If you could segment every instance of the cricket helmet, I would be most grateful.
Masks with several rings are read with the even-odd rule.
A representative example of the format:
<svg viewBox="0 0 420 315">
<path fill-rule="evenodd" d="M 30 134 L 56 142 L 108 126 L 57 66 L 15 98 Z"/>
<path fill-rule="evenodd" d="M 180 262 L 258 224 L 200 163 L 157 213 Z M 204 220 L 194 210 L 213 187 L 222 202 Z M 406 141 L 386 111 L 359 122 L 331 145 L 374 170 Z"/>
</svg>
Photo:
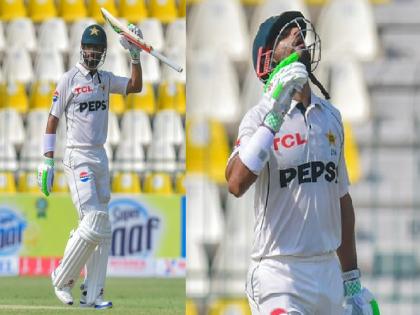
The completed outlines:
<svg viewBox="0 0 420 315">
<path fill-rule="evenodd" d="M 94 70 L 101 66 L 105 60 L 107 44 L 107 38 L 106 34 L 104 30 L 99 24 L 94 24 L 87 27 L 84 31 L 82 35 L 81 42 L 81 52 L 80 50 L 82 64 L 83 62 L 89 70 Z M 96 50 L 88 46 L 101 47 Z"/>
<path fill-rule="evenodd" d="M 314 71 L 320 60 L 320 40 L 311 22 L 305 18 L 301 12 L 297 11 L 287 11 L 279 15 L 271 17 L 264 21 L 260 26 L 254 40 L 252 54 L 254 69 L 259 79 L 264 82 L 268 79 L 270 73 L 275 67 L 277 63 L 273 59 L 274 51 L 279 41 L 288 35 L 288 31 L 293 27 L 298 27 L 300 30 L 300 34 L 305 42 L 305 47 L 303 51 L 307 50 L 308 59 L 311 59 L 306 62 L 308 72 Z M 306 36 L 310 33 L 310 36 Z"/>
<path fill-rule="evenodd" d="M 89 26 L 84 30 L 81 41 L 82 46 L 83 45 L 87 44 L 96 45 L 101 45 L 105 47 L 107 47 L 107 38 L 106 34 L 104 30 L 101 25 L 96 24 L 94 24 Z"/>
</svg>

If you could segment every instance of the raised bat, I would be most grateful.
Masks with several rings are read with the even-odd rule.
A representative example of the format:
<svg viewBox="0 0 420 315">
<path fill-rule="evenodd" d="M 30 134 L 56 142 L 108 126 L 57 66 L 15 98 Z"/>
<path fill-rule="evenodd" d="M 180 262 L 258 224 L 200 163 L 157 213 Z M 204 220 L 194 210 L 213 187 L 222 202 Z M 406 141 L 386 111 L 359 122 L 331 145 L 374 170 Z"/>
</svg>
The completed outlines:
<svg viewBox="0 0 420 315">
<path fill-rule="evenodd" d="M 111 14 L 105 9 L 101 7 L 101 11 L 104 18 L 111 26 L 115 32 L 126 37 L 128 41 L 132 43 L 146 52 L 150 54 L 169 66 L 178 72 L 182 72 L 183 68 L 172 61 L 168 58 L 157 51 L 150 45 L 148 44 L 141 38 L 134 33 L 129 30 L 127 26 L 122 23 Z"/>
</svg>

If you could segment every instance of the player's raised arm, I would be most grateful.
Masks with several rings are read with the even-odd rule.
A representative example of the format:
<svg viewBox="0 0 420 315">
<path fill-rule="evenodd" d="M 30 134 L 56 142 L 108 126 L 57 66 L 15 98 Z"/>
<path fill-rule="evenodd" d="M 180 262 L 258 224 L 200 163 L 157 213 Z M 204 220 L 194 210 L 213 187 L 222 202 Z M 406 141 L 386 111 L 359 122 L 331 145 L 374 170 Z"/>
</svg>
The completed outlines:
<svg viewBox="0 0 420 315">
<path fill-rule="evenodd" d="M 257 179 L 257 175 L 250 171 L 246 166 L 241 160 L 237 153 L 229 162 L 226 168 L 225 175 L 228 185 L 229 192 L 235 196 L 238 197 L 242 196 L 255 181 Z"/>
<path fill-rule="evenodd" d="M 141 49 L 128 41 L 127 38 L 122 35 L 121 34 L 119 39 L 120 43 L 125 49 L 129 50 L 130 55 L 131 59 L 131 77 L 128 82 L 126 90 L 126 94 L 132 93 L 136 93 L 141 92 L 143 86 L 142 75 L 142 70 L 140 61 L 140 57 Z M 128 27 L 130 31 L 134 32 L 139 37 L 143 38 L 143 35 L 140 29 L 131 23 Z"/>
<path fill-rule="evenodd" d="M 239 142 L 246 138 L 246 143 L 241 143 L 238 147 L 238 153 L 229 162 L 225 173 L 228 184 L 229 192 L 238 197 L 245 193 L 254 182 L 268 161 L 275 134 L 279 131 L 285 116 L 289 109 L 295 90 L 301 90 L 306 83 L 308 78 L 308 74 L 303 63 L 297 62 L 299 55 L 295 52 L 279 64 L 275 69 L 265 85 L 264 94 L 260 103 L 265 110 L 262 116 L 262 120 L 258 121 L 258 116 L 254 121 L 257 127 L 256 131 L 251 135 L 247 137 L 239 136 Z"/>
</svg>

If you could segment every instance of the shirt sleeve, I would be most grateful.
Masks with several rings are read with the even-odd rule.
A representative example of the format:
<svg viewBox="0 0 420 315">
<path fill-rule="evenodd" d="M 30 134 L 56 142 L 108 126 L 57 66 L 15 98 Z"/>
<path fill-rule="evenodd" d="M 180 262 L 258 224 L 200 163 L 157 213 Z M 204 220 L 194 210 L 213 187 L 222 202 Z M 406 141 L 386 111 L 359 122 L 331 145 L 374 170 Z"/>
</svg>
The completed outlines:
<svg viewBox="0 0 420 315">
<path fill-rule="evenodd" d="M 258 128 L 261 124 L 268 110 L 264 105 L 260 103 L 260 104 L 250 109 L 245 115 L 241 122 L 239 127 L 238 136 L 233 150 L 228 160 L 228 163 L 234 156 L 240 152 L 241 148 L 245 147 L 254 133 L 256 132 Z"/>
<path fill-rule="evenodd" d="M 112 94 L 119 94 L 126 95 L 127 86 L 130 78 L 117 76 L 110 72 L 108 72 L 109 76 L 109 92 Z"/>
<path fill-rule="evenodd" d="M 60 79 L 53 94 L 52 99 L 52 104 L 50 110 L 50 114 L 56 116 L 54 117 L 60 118 L 64 112 L 68 103 L 70 94 L 69 92 L 70 88 L 67 76 L 63 75 Z"/>
</svg>

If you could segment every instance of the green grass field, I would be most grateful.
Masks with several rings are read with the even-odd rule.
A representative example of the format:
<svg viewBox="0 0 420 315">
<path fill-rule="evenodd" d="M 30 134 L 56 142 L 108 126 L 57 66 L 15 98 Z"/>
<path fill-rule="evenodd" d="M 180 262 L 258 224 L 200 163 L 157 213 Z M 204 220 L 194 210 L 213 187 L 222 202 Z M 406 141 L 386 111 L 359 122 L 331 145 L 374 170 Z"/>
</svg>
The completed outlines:
<svg viewBox="0 0 420 315">
<path fill-rule="evenodd" d="M 80 308 L 78 304 L 78 299 L 80 295 L 80 291 L 77 285 L 73 290 L 73 295 L 76 303 L 72 306 L 64 306 L 55 296 L 49 278 L 33 278 L 5 277 L 0 279 L 0 314 L 96 314 L 102 311 L 110 314 L 139 315 L 169 315 L 185 314 L 185 279 L 167 279 L 119 278 L 111 278 L 107 279 L 106 293 L 105 297 L 113 302 L 114 306 L 112 309 L 102 310 L 97 310 Z"/>
</svg>

